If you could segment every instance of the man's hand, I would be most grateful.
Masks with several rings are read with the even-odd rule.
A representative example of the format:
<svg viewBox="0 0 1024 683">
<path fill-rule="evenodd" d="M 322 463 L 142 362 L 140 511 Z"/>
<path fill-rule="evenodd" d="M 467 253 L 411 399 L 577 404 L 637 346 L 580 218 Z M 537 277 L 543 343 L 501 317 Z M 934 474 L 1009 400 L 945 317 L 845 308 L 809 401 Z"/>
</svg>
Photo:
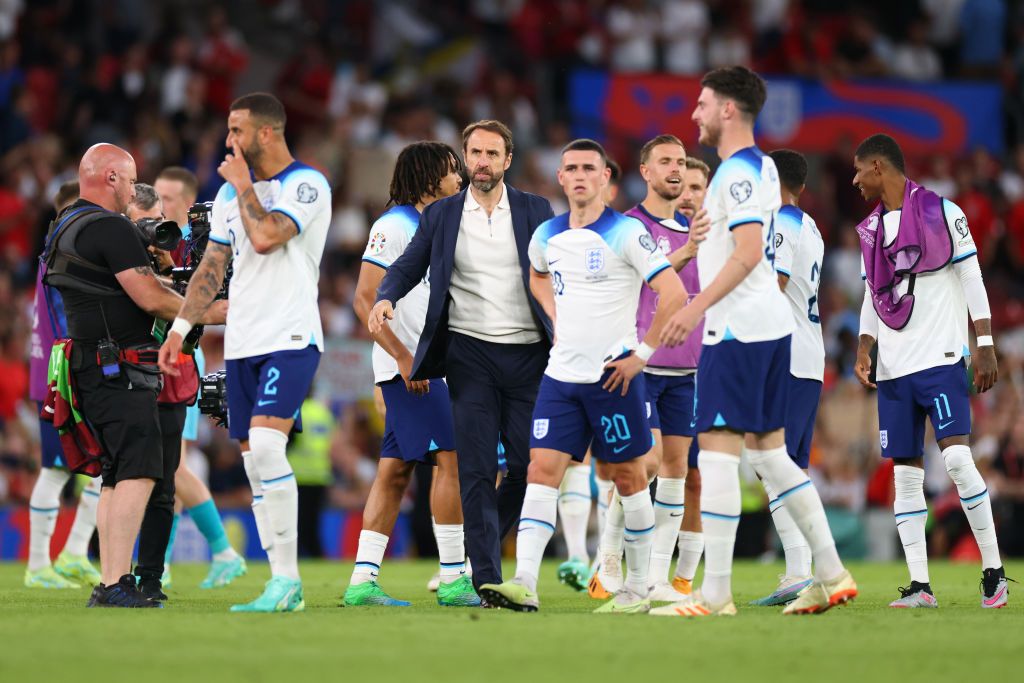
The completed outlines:
<svg viewBox="0 0 1024 683">
<path fill-rule="evenodd" d="M 201 323 L 205 325 L 218 325 L 225 324 L 229 305 L 228 299 L 219 299 L 213 301 L 208 308 L 202 319 Z"/>
<path fill-rule="evenodd" d="M 236 142 L 232 146 L 233 152 L 226 155 L 224 161 L 219 165 L 217 170 L 219 175 L 226 181 L 235 187 L 236 191 L 245 186 L 251 183 L 250 169 L 241 152 Z"/>
<path fill-rule="evenodd" d="M 876 384 L 870 382 L 869 378 L 872 368 L 872 362 L 869 350 L 859 349 L 857 353 L 857 358 L 854 367 L 854 374 L 864 387 L 875 389 L 877 388 Z"/>
<path fill-rule="evenodd" d="M 397 360 L 398 369 L 405 383 L 407 391 L 416 395 L 426 395 L 429 391 L 429 381 L 425 380 L 411 380 L 412 370 L 412 366 L 414 358 L 411 354 L 407 353 Z"/>
<path fill-rule="evenodd" d="M 706 239 L 711 226 L 711 222 L 706 209 L 702 208 L 694 215 L 689 231 L 689 242 L 694 242 L 698 243 L 702 242 Z"/>
<path fill-rule="evenodd" d="M 178 376 L 180 372 L 178 367 L 182 348 L 183 338 L 176 332 L 168 332 L 164 342 L 160 349 L 158 359 L 158 367 L 164 373 L 173 376 Z"/>
<path fill-rule="evenodd" d="M 633 353 L 621 359 L 609 362 L 604 369 L 613 371 L 612 373 L 603 384 L 602 388 L 610 392 L 614 391 L 621 383 L 622 386 L 621 395 L 626 397 L 630 383 L 643 369 L 646 364 L 646 362 Z"/>
<path fill-rule="evenodd" d="M 169 252 L 149 245 L 148 249 L 149 253 L 153 255 L 156 261 L 158 272 L 162 274 L 166 273 L 175 267 L 174 262 Z"/>
<path fill-rule="evenodd" d="M 392 303 L 386 300 L 383 300 L 376 303 L 371 310 L 369 315 L 368 328 L 372 335 L 379 334 L 386 325 L 386 321 L 394 319 L 394 309 Z"/>
<path fill-rule="evenodd" d="M 974 383 L 976 390 L 979 394 L 987 391 L 992 388 L 998 379 L 998 371 L 995 347 L 990 345 L 977 347 L 974 360 Z"/>
<path fill-rule="evenodd" d="M 704 314 L 703 309 L 696 305 L 694 300 L 679 310 L 669 319 L 661 333 L 660 342 L 663 346 L 674 347 L 683 343 L 689 334 L 696 328 Z"/>
</svg>

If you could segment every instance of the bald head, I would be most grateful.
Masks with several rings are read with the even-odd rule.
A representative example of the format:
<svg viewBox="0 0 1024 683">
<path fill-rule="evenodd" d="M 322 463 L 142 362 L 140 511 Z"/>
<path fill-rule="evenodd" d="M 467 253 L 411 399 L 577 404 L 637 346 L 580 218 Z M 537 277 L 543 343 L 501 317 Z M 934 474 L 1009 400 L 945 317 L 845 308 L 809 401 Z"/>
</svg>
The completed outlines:
<svg viewBox="0 0 1024 683">
<path fill-rule="evenodd" d="M 81 159 L 79 170 L 80 197 L 114 212 L 125 213 L 134 195 L 134 185 L 137 179 L 137 172 L 134 160 L 130 154 L 122 148 L 106 143 L 99 143 L 89 148 Z"/>
</svg>

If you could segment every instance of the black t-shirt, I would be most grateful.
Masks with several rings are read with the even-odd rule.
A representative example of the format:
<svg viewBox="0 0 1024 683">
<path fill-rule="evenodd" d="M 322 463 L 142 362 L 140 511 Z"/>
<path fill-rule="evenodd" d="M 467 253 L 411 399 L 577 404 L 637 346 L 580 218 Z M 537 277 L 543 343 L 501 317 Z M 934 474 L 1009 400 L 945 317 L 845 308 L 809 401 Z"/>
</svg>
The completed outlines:
<svg viewBox="0 0 1024 683">
<path fill-rule="evenodd" d="M 153 317 L 137 306 L 127 294 L 120 296 L 100 296 L 61 288 L 70 337 L 76 341 L 94 343 L 110 335 L 122 348 L 146 344 L 156 344 L 152 335 Z M 78 235 L 76 250 L 81 257 L 98 266 L 106 267 L 114 274 L 135 267 L 150 267 L 148 254 L 136 230 L 125 216 L 111 213 L 87 225 Z M 97 206 L 80 198 L 69 209 Z"/>
</svg>

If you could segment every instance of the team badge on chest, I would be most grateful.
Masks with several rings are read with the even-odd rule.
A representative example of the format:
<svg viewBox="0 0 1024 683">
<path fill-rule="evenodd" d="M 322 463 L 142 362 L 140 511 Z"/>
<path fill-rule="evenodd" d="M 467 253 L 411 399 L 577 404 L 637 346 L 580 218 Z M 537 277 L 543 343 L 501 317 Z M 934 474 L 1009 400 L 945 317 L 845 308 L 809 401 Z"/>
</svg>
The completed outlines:
<svg viewBox="0 0 1024 683">
<path fill-rule="evenodd" d="M 594 248 L 586 250 L 585 257 L 587 271 L 591 273 L 598 273 L 604 269 L 605 263 L 604 248 Z"/>
</svg>

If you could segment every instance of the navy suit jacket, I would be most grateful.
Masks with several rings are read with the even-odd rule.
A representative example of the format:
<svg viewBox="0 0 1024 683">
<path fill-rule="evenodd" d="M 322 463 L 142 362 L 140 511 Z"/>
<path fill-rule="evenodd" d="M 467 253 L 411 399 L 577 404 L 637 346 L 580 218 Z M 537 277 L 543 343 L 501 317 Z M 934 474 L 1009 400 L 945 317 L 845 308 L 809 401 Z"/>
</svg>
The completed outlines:
<svg viewBox="0 0 1024 683">
<path fill-rule="evenodd" d="M 424 209 L 416 232 L 403 253 L 388 269 L 377 293 L 377 301 L 386 300 L 396 304 L 429 273 L 430 296 L 425 324 L 414 358 L 412 379 L 444 378 L 448 336 L 449 289 L 455 260 L 455 252 L 467 189 L 458 194 L 432 203 Z M 553 211 L 548 201 L 542 197 L 517 190 L 506 184 L 516 246 L 522 273 L 522 283 L 539 329 L 549 345 L 552 337 L 552 326 L 550 320 L 530 293 L 529 284 L 530 265 L 527 250 L 534 230 L 543 222 L 553 217 Z"/>
</svg>

